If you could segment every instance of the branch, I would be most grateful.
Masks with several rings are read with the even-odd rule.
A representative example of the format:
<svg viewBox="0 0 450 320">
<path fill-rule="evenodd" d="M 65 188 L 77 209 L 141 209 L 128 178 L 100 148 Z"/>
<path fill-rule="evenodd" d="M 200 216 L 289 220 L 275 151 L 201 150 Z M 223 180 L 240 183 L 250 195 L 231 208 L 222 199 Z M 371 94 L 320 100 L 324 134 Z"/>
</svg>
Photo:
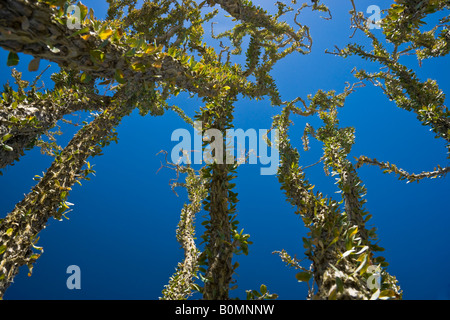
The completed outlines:
<svg viewBox="0 0 450 320">
<path fill-rule="evenodd" d="M 181 212 L 180 220 L 176 234 L 179 242 L 183 248 L 184 252 L 184 260 L 178 264 L 177 270 L 163 290 L 163 297 L 159 300 L 185 300 L 190 296 L 193 289 L 198 290 L 200 289 L 194 284 L 193 279 L 196 275 L 199 267 L 199 262 L 200 250 L 196 247 L 195 240 L 195 225 L 194 227 L 195 216 L 202 208 L 202 203 L 207 194 L 206 185 L 206 181 L 202 178 L 201 173 L 197 174 L 195 170 L 189 167 L 184 167 L 174 164 L 171 165 L 177 170 L 177 177 L 180 170 L 187 173 L 185 186 L 187 190 L 190 203 L 185 204 Z"/>
<path fill-rule="evenodd" d="M 38 233 L 46 226 L 48 219 L 52 217 L 60 219 L 68 207 L 66 199 L 73 184 L 81 179 L 85 179 L 88 174 L 92 172 L 91 167 L 87 159 L 100 153 L 102 147 L 115 140 L 114 128 L 118 125 L 122 117 L 130 113 L 130 108 L 122 108 L 117 106 L 106 110 L 88 125 L 82 128 L 74 137 L 67 146 L 57 157 L 40 181 L 22 201 L 16 205 L 12 212 L 8 214 L 6 218 L 1 221 L 0 228 L 0 297 L 3 296 L 21 266 L 26 265 L 31 269 L 33 264 L 40 255 L 32 251 Z"/>
<path fill-rule="evenodd" d="M 434 171 L 424 172 L 417 174 L 413 173 L 409 173 L 393 164 L 391 164 L 388 162 L 381 162 L 376 159 L 371 159 L 364 156 L 360 156 L 357 160 L 356 168 L 359 168 L 365 164 L 370 165 L 378 166 L 379 168 L 384 170 L 383 173 L 394 173 L 398 175 L 400 180 L 408 180 L 408 182 L 418 182 L 421 180 L 426 178 L 431 179 L 443 177 L 450 171 L 450 167 L 448 166 L 443 168 L 438 165 Z"/>
<path fill-rule="evenodd" d="M 67 115 L 82 110 L 86 111 L 101 110 L 109 105 L 110 101 L 110 96 L 100 96 L 91 92 L 83 92 L 79 86 L 75 86 L 67 87 L 63 89 L 57 88 L 49 92 L 41 93 L 37 94 L 34 82 L 28 91 L 24 93 L 24 88 L 20 87 L 17 93 L 8 85 L 5 86 L 5 91 L 0 99 L 0 169 L 12 164 L 22 156 L 24 155 L 24 151 L 33 147 L 37 139 L 55 126 L 57 122 Z M 13 70 L 13 74 L 17 82 L 25 82 L 21 80 L 21 74 Z"/>
<path fill-rule="evenodd" d="M 10 0 L 0 6 L 0 47 L 13 52 L 20 52 L 32 55 L 36 58 L 46 59 L 68 69 L 86 72 L 93 77 L 114 80 L 119 73 L 121 79 L 133 80 L 137 83 L 145 81 L 171 83 L 183 89 L 196 93 L 200 96 L 216 96 L 219 90 L 214 87 L 214 80 L 217 76 L 217 70 L 206 70 L 197 73 L 190 64 L 174 54 L 163 53 L 156 47 L 143 41 L 139 37 L 127 36 L 124 31 L 117 26 L 118 21 L 106 21 L 104 25 L 100 25 L 98 20 L 86 20 L 83 29 L 88 28 L 84 34 L 75 34 L 76 30 L 70 30 L 65 24 L 65 20 L 57 17 L 58 10 L 42 2 L 33 2 L 21 0 Z M 102 32 L 109 29 L 114 33 L 110 38 L 104 39 Z M 26 28 L 20 28 L 21 21 L 27 21 Z"/>
</svg>

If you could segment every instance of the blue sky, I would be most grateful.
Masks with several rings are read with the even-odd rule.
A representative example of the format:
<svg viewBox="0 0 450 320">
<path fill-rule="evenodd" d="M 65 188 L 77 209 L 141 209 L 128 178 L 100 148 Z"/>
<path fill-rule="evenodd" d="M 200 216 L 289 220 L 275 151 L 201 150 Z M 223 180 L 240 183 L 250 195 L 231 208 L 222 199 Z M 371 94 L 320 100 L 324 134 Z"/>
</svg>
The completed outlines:
<svg viewBox="0 0 450 320">
<path fill-rule="evenodd" d="M 95 178 L 73 188 L 69 201 L 75 204 L 68 220 L 51 220 L 40 236 L 39 245 L 44 247 L 44 253 L 35 265 L 32 276 L 28 278 L 25 266 L 5 294 L 5 299 L 157 299 L 184 254 L 174 236 L 180 211 L 186 199 L 185 192 L 180 189 L 177 196 L 171 191 L 169 180 L 175 177 L 174 171 L 160 168 L 163 157 L 155 155 L 161 150 L 171 151 L 176 143 L 170 140 L 172 132 L 179 128 L 191 129 L 173 112 L 168 111 L 161 117 L 141 116 L 136 112 L 124 119 L 118 128 L 119 142 L 104 149 L 104 155 L 90 160 L 96 170 Z M 358 171 L 368 191 L 366 208 L 373 216 L 371 223 L 378 228 L 379 245 L 387 249 L 382 254 L 390 264 L 388 271 L 397 277 L 406 299 L 450 299 L 450 253 L 448 249 L 450 217 L 448 205 L 449 179 L 424 180 L 418 184 L 408 184 L 373 167 L 363 167 Z M 296 282 L 294 270 L 287 268 L 272 251 L 284 249 L 299 258 L 303 258 L 302 238 L 307 232 L 298 216 L 286 201 L 275 176 L 261 176 L 259 165 L 242 165 L 236 183 L 240 201 L 237 205 L 239 225 L 253 240 L 249 255 L 236 257 L 240 264 L 235 278 L 239 287 L 230 293 L 232 297 L 245 297 L 245 290 L 258 288 L 262 283 L 282 299 L 305 299 L 307 285 Z M 356 130 L 356 143 L 352 150 L 351 156 L 364 155 L 393 163 L 410 172 L 432 170 L 437 164 L 448 165 L 443 142 L 434 138 L 428 127 L 421 126 L 414 115 L 398 108 L 383 95 L 380 89 L 368 85 L 349 96 L 344 108 L 338 110 L 342 126 L 353 126 Z M 343 59 L 323 52 L 337 45 L 342 48 L 350 41 L 366 41 L 357 35 L 349 40 L 350 2 L 328 3 L 334 18 L 329 21 L 320 19 L 318 14 L 305 11 L 301 21 L 310 26 L 314 41 L 312 54 L 305 56 L 294 54 L 277 64 L 273 74 L 284 100 L 315 93 L 317 89 L 343 91 L 346 81 L 355 82 L 350 72 L 354 66 L 374 71 L 378 67 L 356 58 Z M 4 217 L 34 184 L 32 177 L 45 171 L 52 161 L 35 149 L 30 151 L 16 165 L 6 169 L 0 185 L 0 217 Z M 236 103 L 235 128 L 269 129 L 273 116 L 281 111 L 266 101 L 251 101 L 243 99 Z M 403 61 L 416 70 L 421 79 L 434 78 L 445 93 L 450 92 L 450 61 L 448 57 L 425 61 L 420 69 L 412 57 Z M 318 128 L 319 119 L 297 117 L 291 130 L 291 140 L 300 149 L 302 167 L 316 162 L 320 156 L 320 144 L 312 142 L 311 152 L 301 150 L 301 137 L 306 121 Z M 321 164 L 307 169 L 307 178 L 322 192 L 338 199 L 333 177 L 325 177 Z M 171 101 L 192 116 L 201 105 L 201 100 L 182 95 Z M 81 270 L 81 290 L 69 290 L 66 286 L 68 265 L 78 265 Z M 1 85 L 11 78 L 6 62 L 7 52 L 0 49 Z M 105 17 L 106 1 L 84 1 L 99 18 Z M 37 73 L 27 73 L 27 63 L 32 58 L 22 55 L 17 69 L 24 72 L 24 78 L 32 80 Z M 65 146 L 77 129 L 64 125 L 65 134 L 58 140 Z M 53 65 L 44 78 L 47 87 L 52 88 L 48 76 L 58 68 Z M 364 11 L 372 2 L 359 0 L 357 9 Z M 273 1 L 254 1 L 270 9 Z M 200 237 L 202 218 L 200 214 L 196 220 Z M 220 18 L 218 28 L 227 20 Z M 40 71 L 48 65 L 41 61 Z"/>
</svg>

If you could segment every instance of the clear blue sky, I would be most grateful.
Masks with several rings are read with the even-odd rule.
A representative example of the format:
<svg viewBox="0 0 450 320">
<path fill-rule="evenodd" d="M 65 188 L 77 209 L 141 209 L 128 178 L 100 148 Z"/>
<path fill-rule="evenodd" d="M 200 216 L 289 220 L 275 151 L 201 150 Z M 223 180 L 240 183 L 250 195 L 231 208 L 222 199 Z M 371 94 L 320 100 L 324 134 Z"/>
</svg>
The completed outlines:
<svg viewBox="0 0 450 320">
<path fill-rule="evenodd" d="M 32 277 L 27 277 L 27 267 L 23 268 L 5 295 L 4 299 L 157 299 L 184 254 L 174 236 L 180 211 L 186 199 L 185 193 L 180 189 L 178 198 L 169 188 L 169 180 L 175 177 L 175 173 L 167 169 L 157 171 L 163 158 L 155 155 L 161 150 L 170 151 L 176 143 L 169 140 L 174 129 L 189 127 L 171 111 L 161 117 L 139 116 L 136 112 L 124 119 L 118 129 L 119 142 L 104 149 L 104 155 L 91 160 L 97 174 L 81 186 L 75 185 L 68 201 L 75 204 L 67 222 L 52 220 L 40 235 L 39 245 L 44 247 L 44 253 L 35 265 Z M 388 271 L 397 277 L 406 299 L 450 299 L 450 253 L 448 249 L 450 217 L 448 203 L 449 179 L 437 179 L 416 184 L 407 184 L 373 167 L 363 167 L 358 171 L 367 189 L 367 208 L 373 216 L 371 223 L 377 228 L 381 246 L 387 250 L 382 253 L 390 264 Z M 239 227 L 251 235 L 250 255 L 235 258 L 241 263 L 235 278 L 239 287 L 230 293 L 232 297 L 245 297 L 245 290 L 258 288 L 262 283 L 282 299 L 305 299 L 307 285 L 296 282 L 294 270 L 287 268 L 272 251 L 284 249 L 299 258 L 303 257 L 302 237 L 307 233 L 302 222 L 285 200 L 275 176 L 260 176 L 258 165 L 242 165 L 237 179 Z M 356 142 L 351 156 L 364 155 L 393 163 L 410 172 L 430 171 L 438 164 L 447 166 L 444 143 L 434 138 L 428 127 L 421 126 L 413 114 L 399 109 L 382 94 L 381 90 L 368 85 L 350 96 L 344 108 L 339 111 L 342 126 L 355 126 Z M 273 73 L 284 100 L 313 93 L 319 89 L 343 91 L 345 81 L 355 81 L 350 72 L 354 66 L 375 71 L 377 67 L 356 58 L 344 59 L 325 54 L 323 50 L 343 46 L 350 41 L 349 17 L 350 1 L 326 1 L 333 13 L 333 20 L 327 21 L 306 11 L 301 20 L 310 26 L 314 42 L 313 53 L 307 56 L 294 54 L 279 63 Z M 46 171 L 52 160 L 35 149 L 29 152 L 14 166 L 8 168 L 0 179 L 0 217 L 4 217 L 35 183 L 31 177 Z M 242 100 L 236 103 L 235 128 L 268 129 L 271 125 L 271 117 L 281 111 L 266 101 Z M 446 93 L 450 93 L 450 61 L 448 57 L 424 62 L 421 69 L 413 58 L 404 61 L 416 70 L 421 79 L 434 78 Z M 301 148 L 301 137 L 306 121 L 317 127 L 320 122 L 316 118 L 307 119 L 295 118 L 291 133 L 292 141 L 300 149 L 302 167 L 319 160 L 321 150 L 317 143 L 312 143 L 312 151 L 305 153 Z M 338 198 L 333 178 L 324 176 L 321 164 L 307 170 L 309 180 L 325 194 Z M 68 290 L 66 286 L 66 267 L 77 264 L 81 269 L 81 290 Z M 182 95 L 174 101 L 190 115 L 201 106 L 201 101 Z M 0 49 L 1 85 L 11 78 L 6 62 L 7 52 Z M 38 74 L 25 71 L 31 58 L 20 54 L 21 61 L 16 68 L 24 73 L 24 78 L 31 80 Z M 90 1 L 83 2 L 94 9 L 97 17 L 105 17 L 106 1 Z M 59 141 L 65 146 L 76 130 L 64 125 L 66 132 Z M 44 77 L 47 88 L 52 88 L 48 76 L 58 68 L 54 65 Z M 358 1 L 358 10 L 365 11 L 372 1 Z M 272 1 L 254 1 L 270 9 Z M 41 61 L 40 71 L 49 64 Z M 197 220 L 200 234 L 201 215 Z"/>
</svg>

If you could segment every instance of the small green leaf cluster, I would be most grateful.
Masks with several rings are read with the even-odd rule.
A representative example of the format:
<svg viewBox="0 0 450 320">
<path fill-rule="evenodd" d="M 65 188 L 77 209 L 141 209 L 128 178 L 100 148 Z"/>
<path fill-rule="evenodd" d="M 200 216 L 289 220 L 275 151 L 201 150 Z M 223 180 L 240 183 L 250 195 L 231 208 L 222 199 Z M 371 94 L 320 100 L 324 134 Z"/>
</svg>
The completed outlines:
<svg viewBox="0 0 450 320">
<path fill-rule="evenodd" d="M 273 293 L 271 294 L 268 290 L 266 285 L 262 284 L 259 291 L 257 290 L 246 290 L 246 300 L 273 300 L 278 298 L 278 295 Z"/>
</svg>

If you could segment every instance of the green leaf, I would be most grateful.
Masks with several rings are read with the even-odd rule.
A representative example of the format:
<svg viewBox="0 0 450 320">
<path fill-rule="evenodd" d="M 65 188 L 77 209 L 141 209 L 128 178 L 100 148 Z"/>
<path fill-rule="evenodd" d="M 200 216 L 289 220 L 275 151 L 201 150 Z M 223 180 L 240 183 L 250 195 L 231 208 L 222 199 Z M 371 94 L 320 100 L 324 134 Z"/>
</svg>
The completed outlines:
<svg viewBox="0 0 450 320">
<path fill-rule="evenodd" d="M 397 5 L 395 5 L 388 11 L 396 12 L 394 13 L 399 14 L 403 12 L 405 8 L 401 6 Z"/>
<path fill-rule="evenodd" d="M 5 245 L 1 245 L 0 248 L 0 254 L 3 254 L 5 252 L 6 248 L 6 246 Z"/>
<path fill-rule="evenodd" d="M 338 289 L 339 290 L 337 291 L 342 293 L 344 289 L 344 285 L 342 279 L 340 277 L 336 277 L 336 284 Z"/>
<path fill-rule="evenodd" d="M 83 83 L 85 83 L 87 79 L 87 74 L 85 73 L 83 73 L 80 78 L 80 81 Z"/>
<path fill-rule="evenodd" d="M 87 27 L 85 27 L 75 32 L 68 37 L 69 38 L 82 34 L 90 32 L 90 29 L 88 25 Z"/>
<path fill-rule="evenodd" d="M 298 273 L 297 273 L 295 277 L 296 277 L 296 279 L 300 282 L 306 282 L 310 280 L 312 276 L 313 275 L 309 272 L 300 272 Z"/>
<path fill-rule="evenodd" d="M 311 246 L 310 240 L 307 238 L 304 237 L 302 238 L 303 242 L 303 246 L 305 249 L 309 249 Z"/>
<path fill-rule="evenodd" d="M 201 288 L 198 284 L 194 283 L 192 285 L 192 289 L 196 291 L 201 292 Z"/>
<path fill-rule="evenodd" d="M 167 54 L 170 56 L 175 57 L 176 52 L 176 48 L 172 46 L 168 49 Z"/>
<path fill-rule="evenodd" d="M 337 236 L 332 240 L 328 246 L 329 247 L 335 243 L 339 240 L 339 235 Z"/>
<path fill-rule="evenodd" d="M 87 15 L 88 14 L 88 10 L 87 6 L 83 5 L 80 1 L 78 5 L 80 9 L 80 20 L 83 21 Z"/>
<path fill-rule="evenodd" d="M 100 40 L 105 40 L 110 37 L 113 34 L 113 30 L 112 30 L 108 28 L 109 29 L 103 30 L 102 29 L 99 33 L 99 37 L 102 39 Z"/>
<path fill-rule="evenodd" d="M 95 18 L 94 14 L 94 10 L 91 8 L 89 8 L 89 18 L 90 20 L 94 20 Z"/>
<path fill-rule="evenodd" d="M 357 261 L 360 261 L 360 265 L 358 267 L 354 272 L 355 274 L 359 272 L 360 275 L 364 274 L 367 270 L 368 266 L 367 263 L 368 259 L 368 255 L 367 253 L 360 256 Z"/>
<path fill-rule="evenodd" d="M 105 57 L 105 55 L 102 51 L 98 50 L 91 50 L 90 53 L 90 55 L 93 60 L 98 63 L 98 62 L 102 63 Z"/>
<path fill-rule="evenodd" d="M 358 228 L 356 225 L 355 227 L 350 229 L 349 238 L 350 238 L 355 235 L 356 235 L 357 231 L 358 233 Z"/>
<path fill-rule="evenodd" d="M 262 284 L 260 288 L 260 291 L 262 295 L 266 294 L 267 293 L 267 289 L 266 285 Z"/>
<path fill-rule="evenodd" d="M 4 142 L 11 138 L 13 136 L 10 132 L 9 134 L 7 134 L 2 137 L 2 141 Z"/>
<path fill-rule="evenodd" d="M 123 72 L 120 69 L 116 69 L 115 74 L 115 80 L 121 84 L 124 84 L 126 82 L 124 78 Z"/>
<path fill-rule="evenodd" d="M 35 59 L 31 60 L 28 66 L 28 71 L 31 72 L 37 71 L 39 69 L 40 59 L 41 58 L 33 58 Z"/>
<path fill-rule="evenodd" d="M 131 64 L 131 67 L 133 70 L 134 71 L 142 72 L 146 70 L 146 66 L 143 64 L 139 62 L 138 62 Z"/>
<path fill-rule="evenodd" d="M 261 294 L 256 290 L 252 290 L 252 294 L 257 297 L 261 297 Z"/>
<path fill-rule="evenodd" d="M 6 235 L 11 236 L 14 230 L 11 228 L 10 228 L 6 231 Z"/>
<path fill-rule="evenodd" d="M 37 253 L 33 254 L 30 256 L 30 259 L 37 260 L 40 256 L 40 254 L 35 254 Z"/>
<path fill-rule="evenodd" d="M 375 244 L 373 245 L 371 245 L 371 247 L 372 251 L 376 251 L 381 252 L 385 250 L 385 249 Z"/>
<path fill-rule="evenodd" d="M 19 58 L 17 54 L 18 53 L 13 52 L 9 52 L 7 60 L 7 66 L 16 66 L 19 62 Z"/>
<path fill-rule="evenodd" d="M 130 49 L 130 50 L 126 52 L 125 56 L 130 57 L 134 56 L 136 54 L 136 50 L 137 49 L 134 48 Z"/>
<path fill-rule="evenodd" d="M 381 299 L 383 299 L 392 298 L 396 296 L 396 294 L 393 290 L 387 289 L 388 290 L 384 290 L 380 292 L 379 297 Z"/>
</svg>

